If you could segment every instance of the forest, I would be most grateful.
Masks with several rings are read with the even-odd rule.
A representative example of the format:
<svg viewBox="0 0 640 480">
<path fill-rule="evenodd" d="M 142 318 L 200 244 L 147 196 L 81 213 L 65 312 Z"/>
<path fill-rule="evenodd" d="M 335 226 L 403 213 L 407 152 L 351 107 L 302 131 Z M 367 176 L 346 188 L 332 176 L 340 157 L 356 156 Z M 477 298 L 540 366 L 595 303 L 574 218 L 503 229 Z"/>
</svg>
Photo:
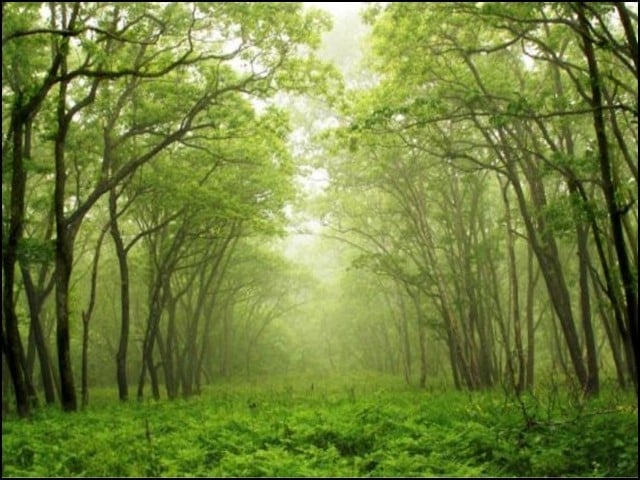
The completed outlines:
<svg viewBox="0 0 640 480">
<path fill-rule="evenodd" d="M 2 477 L 146 476 L 331 477 L 638 476 L 638 14 L 635 2 L 2 2 Z"/>
</svg>

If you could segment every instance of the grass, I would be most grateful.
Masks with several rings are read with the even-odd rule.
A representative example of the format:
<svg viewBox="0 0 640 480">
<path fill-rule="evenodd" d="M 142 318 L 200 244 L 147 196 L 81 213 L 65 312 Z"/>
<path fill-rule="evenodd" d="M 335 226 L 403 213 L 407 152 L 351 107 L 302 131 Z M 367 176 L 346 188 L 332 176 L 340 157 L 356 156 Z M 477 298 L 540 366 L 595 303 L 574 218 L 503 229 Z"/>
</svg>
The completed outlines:
<svg viewBox="0 0 640 480">
<path fill-rule="evenodd" d="M 6 419 L 2 427 L 2 477 L 123 476 L 267 476 L 271 477 L 432 476 L 638 476 L 637 407 L 635 396 L 610 392 L 577 407 L 569 397 L 555 393 L 553 398 L 523 397 L 522 403 L 499 392 L 470 393 L 439 391 L 420 391 L 380 377 L 344 378 L 339 381 L 280 380 L 264 384 L 222 384 L 211 387 L 199 397 L 174 401 L 118 403 L 113 392 L 96 392 L 88 410 L 67 415 L 54 408 L 40 409 L 30 420 Z M 525 422 L 524 405 L 530 421 Z"/>
</svg>

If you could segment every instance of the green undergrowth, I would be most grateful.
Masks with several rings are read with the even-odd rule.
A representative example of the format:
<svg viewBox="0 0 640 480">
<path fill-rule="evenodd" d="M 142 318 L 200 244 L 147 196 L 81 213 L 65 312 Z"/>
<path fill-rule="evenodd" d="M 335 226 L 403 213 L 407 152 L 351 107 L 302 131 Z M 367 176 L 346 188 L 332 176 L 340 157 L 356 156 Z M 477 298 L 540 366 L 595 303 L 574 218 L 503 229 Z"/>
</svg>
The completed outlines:
<svg viewBox="0 0 640 480">
<path fill-rule="evenodd" d="M 302 477 L 399 476 L 632 476 L 638 477 L 637 406 L 635 396 L 605 391 L 598 399 L 578 402 L 559 393 L 510 399 L 500 392 L 467 393 L 411 389 L 387 380 L 371 377 L 338 382 L 282 381 L 269 384 L 222 384 L 210 388 L 198 398 L 121 403 L 107 399 L 106 392 L 96 396 L 90 408 L 68 415 L 55 408 L 39 409 L 30 420 L 4 419 L 2 429 L 2 475 L 38 477 L 87 476 L 238 476 Z"/>
</svg>

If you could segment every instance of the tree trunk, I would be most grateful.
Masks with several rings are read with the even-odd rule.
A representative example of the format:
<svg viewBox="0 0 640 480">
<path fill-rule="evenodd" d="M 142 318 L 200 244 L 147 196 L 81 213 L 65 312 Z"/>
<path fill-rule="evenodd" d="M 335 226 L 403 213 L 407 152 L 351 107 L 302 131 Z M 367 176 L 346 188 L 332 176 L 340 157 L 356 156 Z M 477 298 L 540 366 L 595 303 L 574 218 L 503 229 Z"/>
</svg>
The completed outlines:
<svg viewBox="0 0 640 480">
<path fill-rule="evenodd" d="M 564 348 L 566 348 L 566 343 L 563 343 L 560 337 L 560 333 L 558 332 L 557 319 L 557 313 L 552 308 L 551 317 L 552 342 L 553 344 L 551 347 L 553 352 L 555 352 L 554 359 L 554 371 L 556 364 L 559 364 L 561 371 L 566 377 L 570 376 L 569 368 L 565 356 Z"/>
<path fill-rule="evenodd" d="M 619 386 L 623 389 L 627 387 L 627 379 L 628 371 L 625 366 L 621 349 L 621 337 L 614 326 L 614 322 L 610 317 L 610 313 L 605 307 L 605 300 L 599 288 L 594 270 L 590 267 L 591 278 L 593 289 L 596 295 L 596 301 L 605 330 L 615 367 Z"/>
<path fill-rule="evenodd" d="M 486 273 L 481 277 L 484 285 L 491 290 L 491 298 L 493 306 L 493 315 L 497 323 L 498 328 L 504 347 L 504 354 L 506 373 L 508 376 L 508 385 L 512 388 L 515 380 L 515 371 L 510 353 L 511 349 L 511 342 L 503 310 L 499 288 L 498 276 L 494 259 L 490 249 L 487 252 L 485 260 L 485 269 Z M 503 378 L 504 374 L 502 365 L 498 363 L 497 368 L 500 383 L 505 383 Z M 488 242 L 485 231 L 486 229 L 483 222 L 480 228 L 483 243 L 487 244 Z"/>
<path fill-rule="evenodd" d="M 166 343 L 163 349 L 161 341 L 159 344 L 165 379 L 165 385 L 168 399 L 175 399 L 178 395 L 179 386 L 178 379 L 182 371 L 182 363 L 178 358 L 178 362 L 175 362 L 177 351 L 176 305 L 177 299 L 170 294 L 167 303 L 167 313 L 168 319 Z M 189 387 L 184 383 L 189 381 L 182 376 L 183 389 Z"/>
<path fill-rule="evenodd" d="M 58 238 L 56 242 L 56 269 L 55 273 L 56 283 L 56 303 L 57 325 L 56 334 L 58 354 L 58 364 L 59 368 L 62 406 L 65 411 L 77 411 L 77 398 L 74 383 L 70 350 L 69 315 L 68 301 L 71 267 L 72 262 L 70 249 L 64 228 L 64 222 L 58 229 Z"/>
<path fill-rule="evenodd" d="M 633 24 L 632 17 L 625 2 L 613 2 L 616 8 L 620 22 L 624 29 L 625 35 L 630 52 L 630 57 L 634 63 L 636 80 L 638 80 L 638 67 L 639 57 L 637 33 L 634 29 Z M 636 22 L 637 24 L 637 17 Z"/>
<path fill-rule="evenodd" d="M 25 378 L 29 381 L 27 382 L 33 383 L 33 376 L 35 364 L 36 352 L 36 348 L 34 334 L 34 329 L 31 320 L 29 324 L 29 329 L 27 343 Z"/>
<path fill-rule="evenodd" d="M 8 365 L 6 360 L 5 349 L 4 335 L 2 335 L 2 417 L 3 419 L 9 414 L 11 409 L 9 399 L 10 393 L 9 391 L 11 383 L 11 376 Z"/>
<path fill-rule="evenodd" d="M 400 328 L 400 333 L 402 341 L 403 361 L 403 367 L 404 377 L 407 384 L 411 384 L 412 368 L 411 346 L 409 330 L 409 321 L 408 314 L 406 311 L 405 302 L 401 292 L 399 290 L 398 297 L 401 303 Z"/>
<path fill-rule="evenodd" d="M 220 375 L 225 379 L 230 373 L 229 365 L 230 361 L 231 339 L 231 314 L 229 311 L 228 305 L 225 305 L 225 310 L 221 313 L 223 322 L 222 327 L 222 339 L 220 365 Z"/>
<path fill-rule="evenodd" d="M 582 223 L 578 223 L 576 231 L 577 237 L 579 264 L 579 274 L 580 300 L 582 323 L 586 347 L 587 359 L 587 382 L 584 388 L 586 395 L 597 395 L 599 392 L 599 374 L 595 338 L 592 324 L 591 307 L 589 293 L 589 276 L 588 269 L 590 263 L 587 242 L 588 228 Z"/>
<path fill-rule="evenodd" d="M 27 268 L 21 265 L 23 281 L 28 303 L 31 323 L 30 325 L 40 365 L 42 381 L 45 397 L 45 403 L 50 404 L 55 404 L 55 390 L 52 367 L 44 333 L 40 319 L 43 302 L 48 294 L 48 290 L 37 292 Z"/>
<path fill-rule="evenodd" d="M 87 407 L 89 400 L 88 362 L 89 332 L 89 326 L 91 317 L 94 309 L 96 296 L 98 267 L 102 243 L 108 227 L 107 223 L 101 230 L 96 246 L 92 263 L 90 287 L 90 292 L 87 310 L 82 312 L 83 333 L 82 340 L 82 361 L 81 386 L 82 406 Z"/>
<path fill-rule="evenodd" d="M 109 196 L 110 233 L 113 240 L 118 261 L 120 277 L 120 311 L 121 315 L 119 343 L 116 358 L 116 363 L 117 379 L 119 399 L 122 401 L 128 400 L 127 359 L 129 333 L 130 329 L 130 300 L 129 273 L 127 255 L 119 228 L 117 217 L 117 195 L 114 188 L 110 191 Z"/>
<path fill-rule="evenodd" d="M 537 281 L 537 276 L 534 276 L 534 252 L 529 244 L 527 251 L 528 251 L 527 260 L 527 295 L 526 312 L 527 334 L 527 350 L 526 373 L 526 380 L 525 384 L 528 391 L 533 391 L 534 386 L 535 364 L 535 335 L 534 312 L 534 301 L 535 285 Z"/>
<path fill-rule="evenodd" d="M 420 351 L 420 364 L 419 387 L 423 389 L 426 387 L 427 367 L 426 335 L 426 328 L 424 314 L 420 300 L 420 294 L 416 292 L 412 298 L 413 299 L 416 311 L 416 321 L 418 333 L 418 340 Z"/>
<path fill-rule="evenodd" d="M 82 335 L 81 382 L 81 405 L 84 409 L 87 405 L 88 407 L 89 399 L 88 364 L 89 329 L 90 315 L 89 313 L 82 311 L 82 324 L 83 326 Z"/>
<path fill-rule="evenodd" d="M 56 233 L 55 248 L 55 277 L 56 335 L 62 406 L 65 411 L 77 411 L 77 401 L 74 383 L 70 350 L 69 311 L 68 301 L 70 286 L 70 280 L 73 264 L 74 229 L 78 225 L 69 225 L 65 217 L 66 186 L 67 174 L 65 160 L 65 151 L 67 135 L 72 116 L 67 114 L 67 92 L 68 82 L 60 82 L 56 109 L 57 123 L 57 131 L 54 144 L 55 181 L 54 190 L 54 206 Z M 61 63 L 61 73 L 67 73 L 66 57 Z M 65 52 L 68 48 L 68 38 L 58 47 Z M 66 7 L 63 6 L 62 16 L 66 18 Z"/>
<path fill-rule="evenodd" d="M 637 367 L 639 354 L 637 290 L 625 242 L 622 221 L 623 213 L 616 200 L 616 187 L 613 180 L 612 169 L 604 117 L 602 91 L 600 83 L 602 81 L 592 39 L 589 35 L 591 26 L 585 12 L 585 5 L 579 2 L 574 5 L 582 29 L 581 34 L 584 52 L 588 67 L 590 82 L 594 129 L 598 146 L 601 182 L 606 202 L 616 255 L 626 303 L 626 323 L 630 336 L 633 355 L 630 360 L 634 362 L 633 369 L 636 373 L 633 377 L 636 393 L 638 395 L 638 388 Z"/>
<path fill-rule="evenodd" d="M 521 186 L 514 171 L 512 170 L 512 183 L 532 247 L 536 255 L 551 300 L 559 321 L 567 346 L 572 365 L 580 384 L 584 389 L 587 384 L 587 373 L 581 354 L 577 332 L 572 311 L 570 297 L 559 256 L 555 239 L 544 222 L 542 216 L 538 215 L 536 227 L 530 215 L 528 203 Z M 543 187 L 539 180 L 530 171 L 529 180 L 533 202 L 537 209 L 541 210 L 546 204 Z"/>
<path fill-rule="evenodd" d="M 507 242 L 507 253 L 509 277 L 510 303 L 510 311 L 511 319 L 513 323 L 514 333 L 515 354 L 517 361 L 517 368 L 514 369 L 518 377 L 514 377 L 514 387 L 516 394 L 522 393 L 525 385 L 525 359 L 522 338 L 522 332 L 520 310 L 519 289 L 519 285 L 516 266 L 515 245 L 511 215 L 511 209 L 508 198 L 508 183 L 502 187 L 502 194 L 505 207 L 506 228 Z M 512 353 L 508 351 L 508 356 Z"/>
<path fill-rule="evenodd" d="M 147 373 L 147 364 L 146 360 L 145 353 L 147 337 L 145 333 L 145 339 L 143 345 L 143 354 L 142 358 L 141 369 L 138 382 L 137 391 L 137 400 L 142 401 L 144 397 L 144 393 L 145 381 Z"/>
<path fill-rule="evenodd" d="M 25 193 L 27 176 L 23 160 L 23 140 L 25 119 L 20 116 L 18 108 L 12 119 L 13 143 L 11 177 L 10 216 L 7 240 L 2 250 L 3 264 L 3 306 L 4 328 L 3 336 L 5 344 L 3 345 L 15 393 L 17 412 L 22 417 L 28 416 L 30 412 L 26 378 L 21 363 L 21 354 L 22 344 L 18 327 L 18 319 L 15 309 L 14 291 L 15 285 L 15 267 L 17 260 L 18 245 L 22 237 L 25 205 Z"/>
<path fill-rule="evenodd" d="M 420 321 L 418 325 L 418 338 L 420 349 L 420 368 L 419 385 L 422 389 L 426 388 L 427 368 L 428 364 L 427 363 L 426 336 L 426 327 L 423 321 Z"/>
<path fill-rule="evenodd" d="M 154 349 L 157 333 L 157 328 L 155 324 L 157 316 L 155 312 L 150 312 L 148 325 L 145 334 L 143 345 L 143 352 L 141 373 L 138 385 L 138 399 L 141 400 L 143 396 L 145 377 L 145 373 L 149 374 L 153 397 L 157 400 L 160 398 L 159 383 L 157 375 L 157 370 L 154 361 L 153 351 Z"/>
</svg>

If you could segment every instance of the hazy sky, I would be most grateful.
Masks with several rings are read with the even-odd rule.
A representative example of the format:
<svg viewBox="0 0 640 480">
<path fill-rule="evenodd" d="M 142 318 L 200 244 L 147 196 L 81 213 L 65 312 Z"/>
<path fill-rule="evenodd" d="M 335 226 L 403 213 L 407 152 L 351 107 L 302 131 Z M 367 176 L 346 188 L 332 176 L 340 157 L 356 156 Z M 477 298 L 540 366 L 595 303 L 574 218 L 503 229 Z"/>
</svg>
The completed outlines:
<svg viewBox="0 0 640 480">
<path fill-rule="evenodd" d="M 307 5 L 315 6 L 323 9 L 328 11 L 334 15 L 334 16 L 339 17 L 345 14 L 358 11 L 366 2 L 303 2 Z"/>
<path fill-rule="evenodd" d="M 357 69 L 357 63 L 361 56 L 360 38 L 365 29 L 357 13 L 364 7 L 365 2 L 304 2 L 306 6 L 311 6 L 322 9 L 333 15 L 333 31 L 325 33 L 323 46 L 318 53 L 325 61 L 333 61 L 347 79 L 352 69 Z M 327 245 L 321 246 L 322 240 L 316 235 L 322 231 L 321 221 L 310 216 L 309 212 L 295 212 L 293 206 L 287 206 L 287 216 L 302 215 L 301 222 L 292 227 L 292 231 L 283 242 L 284 254 L 291 259 L 307 266 L 320 278 L 335 276 L 332 272 L 342 267 L 339 260 L 331 252 Z M 325 169 L 308 167 L 305 174 L 298 175 L 297 180 L 308 195 L 319 195 L 329 183 L 329 175 Z M 302 126 L 299 133 L 302 138 L 311 133 Z M 307 234 L 294 233 L 299 227 L 307 230 Z M 320 121 L 315 121 L 315 126 L 321 128 Z"/>
</svg>

